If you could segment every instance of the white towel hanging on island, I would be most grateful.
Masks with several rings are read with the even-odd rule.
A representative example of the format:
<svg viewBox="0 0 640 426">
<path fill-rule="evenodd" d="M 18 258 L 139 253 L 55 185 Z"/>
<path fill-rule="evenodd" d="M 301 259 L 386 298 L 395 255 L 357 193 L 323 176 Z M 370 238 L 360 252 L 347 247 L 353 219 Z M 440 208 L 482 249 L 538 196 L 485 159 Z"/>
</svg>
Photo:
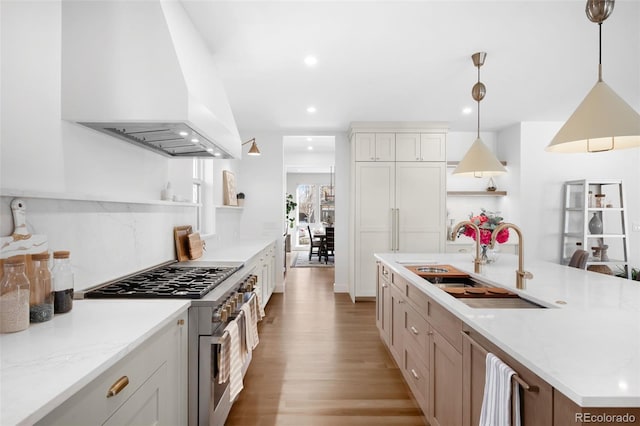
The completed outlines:
<svg viewBox="0 0 640 426">
<path fill-rule="evenodd" d="M 515 408 L 514 415 L 515 422 L 513 426 L 521 426 L 519 384 L 514 381 L 512 382 L 512 377 L 517 373 L 492 353 L 488 353 L 486 359 L 486 369 L 484 394 L 479 426 L 511 426 L 511 405 L 513 396 L 513 404 Z"/>
</svg>

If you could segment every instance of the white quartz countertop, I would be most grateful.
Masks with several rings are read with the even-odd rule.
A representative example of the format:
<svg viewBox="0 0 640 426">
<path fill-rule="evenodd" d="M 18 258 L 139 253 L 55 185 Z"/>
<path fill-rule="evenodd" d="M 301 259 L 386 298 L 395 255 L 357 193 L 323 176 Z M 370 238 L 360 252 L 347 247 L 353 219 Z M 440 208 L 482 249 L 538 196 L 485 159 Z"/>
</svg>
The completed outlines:
<svg viewBox="0 0 640 426">
<path fill-rule="evenodd" d="M 376 254 L 376 258 L 388 264 L 399 274 L 413 283 L 425 293 L 580 406 L 585 407 L 640 407 L 640 283 L 638 282 L 542 261 L 525 263 L 525 269 L 535 276 L 527 281 L 525 290 L 515 289 L 515 271 L 517 267 L 517 255 L 502 254 L 496 264 L 486 265 L 480 274 L 474 274 L 472 260 L 469 254 L 398 254 Z M 405 264 L 448 264 L 492 285 L 506 288 L 550 309 L 479 309 L 471 308 L 406 269 Z"/>
<path fill-rule="evenodd" d="M 190 300 L 75 300 L 72 310 L 65 314 L 55 315 L 51 321 L 32 325 L 24 331 L 0 335 L 0 425 L 31 424 L 40 419 L 120 360 L 160 329 L 174 320 L 190 306 Z"/>
</svg>

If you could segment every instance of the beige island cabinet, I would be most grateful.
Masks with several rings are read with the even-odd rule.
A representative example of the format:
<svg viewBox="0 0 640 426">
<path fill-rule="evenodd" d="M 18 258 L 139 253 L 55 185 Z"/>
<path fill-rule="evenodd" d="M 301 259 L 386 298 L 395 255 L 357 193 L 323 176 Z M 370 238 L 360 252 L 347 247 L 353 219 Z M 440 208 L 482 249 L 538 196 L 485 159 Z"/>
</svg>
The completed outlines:
<svg viewBox="0 0 640 426">
<path fill-rule="evenodd" d="M 375 254 L 377 264 L 376 321 L 381 337 L 403 375 L 413 395 L 432 426 L 479 425 L 484 389 L 487 353 L 493 353 L 514 370 L 520 385 L 522 425 L 533 426 L 627 423 L 640 423 L 640 359 L 630 363 L 630 358 L 640 357 L 640 285 L 631 281 L 541 261 L 526 267 L 535 275 L 521 291 L 515 288 L 516 255 L 503 255 L 497 264 L 485 266 L 481 273 L 473 274 L 473 265 L 468 255 L 452 254 L 393 254 Z M 491 287 L 504 289 L 536 304 L 536 309 L 473 308 L 412 271 L 410 267 L 422 264 L 428 267 L 447 265 L 468 274 L 469 278 Z"/>
</svg>

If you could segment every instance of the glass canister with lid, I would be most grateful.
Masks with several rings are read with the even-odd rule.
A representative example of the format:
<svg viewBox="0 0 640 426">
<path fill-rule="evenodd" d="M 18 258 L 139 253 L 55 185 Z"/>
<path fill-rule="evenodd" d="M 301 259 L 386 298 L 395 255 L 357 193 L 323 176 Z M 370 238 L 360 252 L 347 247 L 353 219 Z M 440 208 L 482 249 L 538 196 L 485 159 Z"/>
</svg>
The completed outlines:
<svg viewBox="0 0 640 426">
<path fill-rule="evenodd" d="M 72 308 L 73 304 L 74 282 L 73 272 L 69 259 L 70 255 L 70 251 L 56 251 L 53 253 L 54 263 L 52 271 L 52 275 L 54 295 L 54 311 L 56 314 L 69 312 Z"/>
<path fill-rule="evenodd" d="M 51 274 L 48 267 L 49 253 L 44 251 L 43 253 L 33 254 L 31 258 L 33 262 L 33 273 L 29 275 L 30 287 L 30 322 L 34 323 L 47 321 L 52 319 L 54 314 L 54 303 Z"/>
<path fill-rule="evenodd" d="M 27 329 L 29 325 L 29 300 L 30 294 L 29 285 L 29 281 L 25 273 L 25 259 L 24 255 L 18 255 L 4 260 L 4 274 L 0 283 L 0 333 L 8 333 L 20 331 Z"/>
</svg>

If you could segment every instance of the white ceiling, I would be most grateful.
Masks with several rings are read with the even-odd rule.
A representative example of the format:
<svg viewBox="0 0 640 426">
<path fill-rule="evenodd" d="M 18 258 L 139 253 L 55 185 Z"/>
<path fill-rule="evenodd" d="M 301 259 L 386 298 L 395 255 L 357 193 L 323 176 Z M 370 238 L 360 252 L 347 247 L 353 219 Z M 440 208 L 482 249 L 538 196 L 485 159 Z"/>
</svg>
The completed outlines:
<svg viewBox="0 0 640 426">
<path fill-rule="evenodd" d="M 478 51 L 488 52 L 487 59 L 481 70 L 481 79 L 487 87 L 487 95 L 481 105 L 481 130 L 497 130 L 520 121 L 565 121 L 597 80 L 598 28 L 585 17 L 585 0 L 551 1 L 356 1 L 225 1 L 181 0 L 195 25 L 205 38 L 214 56 L 241 134 L 253 130 L 285 130 L 294 135 L 325 131 L 346 131 L 351 121 L 448 121 L 453 131 L 473 131 L 476 125 L 475 106 L 470 94 L 478 74 L 469 56 Z M 604 80 L 638 111 L 640 102 L 640 0 L 617 0 L 612 16 L 603 25 L 603 50 Z M 317 56 L 318 64 L 311 69 L 302 61 L 309 53 Z M 473 113 L 465 116 L 460 111 L 467 106 L 473 107 Z M 315 115 L 305 112 L 309 104 L 317 108 Z"/>
</svg>

